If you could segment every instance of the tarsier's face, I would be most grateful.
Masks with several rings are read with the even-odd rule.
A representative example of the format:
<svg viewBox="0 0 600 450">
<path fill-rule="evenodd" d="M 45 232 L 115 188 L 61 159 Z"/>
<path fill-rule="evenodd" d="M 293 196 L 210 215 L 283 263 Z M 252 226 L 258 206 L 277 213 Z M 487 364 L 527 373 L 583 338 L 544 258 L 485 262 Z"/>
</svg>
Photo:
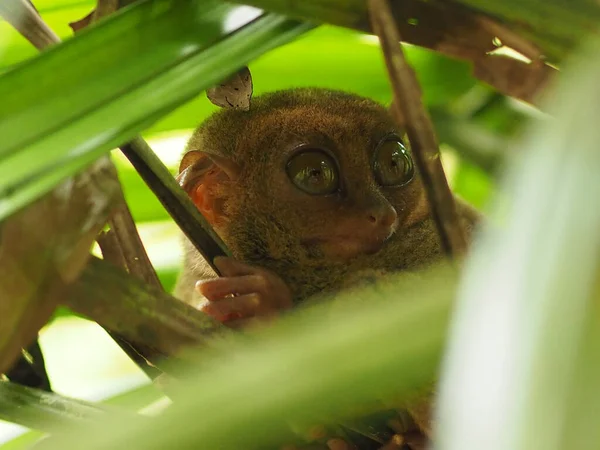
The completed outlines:
<svg viewBox="0 0 600 450">
<path fill-rule="evenodd" d="M 430 229 L 427 202 L 409 151 L 387 110 L 374 102 L 359 97 L 319 90 L 301 91 L 281 98 L 257 99 L 254 114 L 246 116 L 244 112 L 232 112 L 226 125 L 237 128 L 235 136 L 218 141 L 203 140 L 203 144 L 229 147 L 229 152 L 240 168 L 240 175 L 231 185 L 231 193 L 225 201 L 226 223 L 219 231 L 236 256 L 248 261 L 266 265 L 281 274 L 294 284 L 294 279 L 310 276 L 317 285 L 326 286 L 327 274 L 337 271 L 352 271 L 354 267 L 384 268 L 410 266 L 412 259 L 408 249 L 425 242 L 421 230 Z"/>
<path fill-rule="evenodd" d="M 285 176 L 274 177 L 273 184 L 283 186 L 279 192 L 286 198 L 297 202 L 296 220 L 304 225 L 300 230 L 299 240 L 302 245 L 320 251 L 329 259 L 348 260 L 364 254 L 376 254 L 395 233 L 401 219 L 396 208 L 398 204 L 393 195 L 413 180 L 415 173 L 412 160 L 400 137 L 391 131 L 381 136 L 372 136 L 364 150 L 364 158 L 349 158 L 346 152 L 325 136 L 307 137 L 303 143 L 282 154 L 285 168 L 282 172 Z M 322 215 L 321 220 L 315 218 Z"/>
</svg>

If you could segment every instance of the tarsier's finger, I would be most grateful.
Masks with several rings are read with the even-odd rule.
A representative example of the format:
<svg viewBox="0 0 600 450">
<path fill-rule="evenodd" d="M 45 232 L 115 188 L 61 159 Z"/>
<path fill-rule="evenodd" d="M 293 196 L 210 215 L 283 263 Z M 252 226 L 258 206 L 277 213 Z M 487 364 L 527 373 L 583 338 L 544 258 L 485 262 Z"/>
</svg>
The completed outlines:
<svg viewBox="0 0 600 450">
<path fill-rule="evenodd" d="M 329 439 L 327 442 L 327 447 L 331 450 L 355 450 L 355 447 L 348 443 L 344 440 L 339 438 L 332 438 L 334 439 Z"/>
<path fill-rule="evenodd" d="M 210 301 L 215 301 L 220 300 L 230 295 L 239 295 L 255 293 L 259 293 L 264 289 L 265 283 L 263 279 L 260 275 L 246 275 L 242 276 L 226 277 L 200 281 L 196 285 L 197 291 Z"/>
<path fill-rule="evenodd" d="M 254 266 L 241 262 L 234 258 L 228 257 L 219 256 L 214 259 L 214 263 L 216 267 L 220 270 L 222 276 L 229 277 L 234 277 L 238 276 L 255 274 L 260 272 L 260 269 Z"/>
<path fill-rule="evenodd" d="M 383 446 L 378 449 L 380 450 L 403 450 L 409 448 L 403 436 L 397 434 L 392 437 L 392 439 Z"/>
<path fill-rule="evenodd" d="M 235 297 L 225 298 L 217 302 L 211 302 L 203 307 L 202 311 L 220 321 L 238 319 L 261 315 L 265 315 L 269 312 L 269 308 L 262 302 L 260 296 L 256 294 L 248 294 Z"/>
</svg>

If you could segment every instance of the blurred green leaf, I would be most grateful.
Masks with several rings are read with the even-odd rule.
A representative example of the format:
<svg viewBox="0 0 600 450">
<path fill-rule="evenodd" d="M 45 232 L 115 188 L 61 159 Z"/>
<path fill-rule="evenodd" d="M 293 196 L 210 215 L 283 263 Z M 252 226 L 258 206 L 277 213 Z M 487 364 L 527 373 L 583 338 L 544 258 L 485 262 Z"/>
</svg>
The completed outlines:
<svg viewBox="0 0 600 450">
<path fill-rule="evenodd" d="M 5 450 L 24 450 L 28 449 L 39 439 L 45 435 L 42 431 L 32 430 L 26 432 L 23 434 L 0 445 L 0 449 Z"/>
<path fill-rule="evenodd" d="M 488 174 L 487 174 L 477 167 L 467 161 L 461 160 L 454 175 L 452 186 L 453 191 L 478 209 L 484 209 L 488 202 L 493 191 L 493 183 Z"/>
<path fill-rule="evenodd" d="M 69 22 L 75 21 L 87 15 L 95 6 L 95 1 L 88 0 L 75 2 L 71 4 L 65 4 L 63 0 L 58 1 L 54 0 L 41 2 L 34 0 L 35 5 L 43 19 L 63 40 L 71 38 L 73 34 L 71 29 L 68 25 Z M 39 51 L 7 23 L 3 20 L 0 20 L 0 35 L 2 38 L 0 41 L 0 73 L 8 69 L 13 65 L 38 55 Z M 43 3 L 46 8 L 40 6 L 39 3 Z"/>
<path fill-rule="evenodd" d="M 291 43 L 273 50 L 251 62 L 249 66 L 253 77 L 255 95 L 277 90 L 308 86 L 339 89 L 365 96 L 386 104 L 391 102 L 391 91 L 378 42 L 371 36 L 337 27 L 321 26 Z M 470 72 L 469 64 L 451 59 L 419 47 L 408 46 L 406 50 L 407 58 L 414 67 L 418 77 L 424 87 L 424 101 L 428 106 L 445 105 L 464 93 L 476 83 Z M 147 131 L 148 136 L 155 132 L 186 128 L 194 128 L 218 108 L 208 101 L 205 95 L 201 95 L 162 119 Z"/>
<path fill-rule="evenodd" d="M 45 449 L 71 448 L 85 438 L 89 449 L 118 447 L 135 449 L 194 448 L 200 445 L 204 448 L 239 449 L 265 448 L 291 436 L 290 424 L 326 422 L 382 407 L 380 401 L 400 401 L 416 394 L 431 381 L 437 368 L 454 290 L 455 271 L 439 268 L 428 273 L 391 277 L 389 282 L 346 293 L 329 302 L 319 303 L 274 322 L 271 327 L 246 333 L 230 341 L 218 343 L 198 354 L 198 367 L 182 374 L 181 385 L 174 383 L 172 394 L 175 401 L 164 414 L 156 418 L 148 428 L 127 422 L 103 421 L 96 426 L 82 428 L 46 442 Z"/>
<path fill-rule="evenodd" d="M 0 219 L 49 190 L 64 177 L 81 169 L 103 152 L 120 144 L 202 90 L 218 81 L 253 58 L 307 30 L 310 26 L 287 20 L 280 16 L 266 15 L 225 38 L 224 21 L 235 7 L 213 1 L 207 2 L 187 0 L 148 0 L 84 31 L 78 36 L 50 50 L 0 77 L 0 133 L 3 137 L 0 147 Z"/>
<path fill-rule="evenodd" d="M 600 198 L 600 129 L 597 122 L 600 115 L 600 90 L 597 85 L 600 74 L 600 39 L 596 36 L 564 71 L 557 90 L 546 97 L 550 118 L 535 124 L 515 150 L 516 157 L 505 175 L 477 244 L 466 266 L 452 328 L 439 399 L 437 447 L 442 450 L 486 449 L 491 450 L 562 450 L 590 450 L 598 448 L 600 433 L 597 418 L 600 402 L 597 376 L 600 371 L 599 336 L 600 210 L 597 203 Z"/>
<path fill-rule="evenodd" d="M 114 396 L 107 399 L 100 403 L 120 407 L 131 411 L 135 411 L 147 406 L 163 397 L 163 394 L 152 384 L 148 384 Z M 0 445 L 0 449 L 5 450 L 24 450 L 28 448 L 41 437 L 46 433 L 36 430 L 30 430 L 15 438 L 7 442 Z"/>
<path fill-rule="evenodd" d="M 62 396 L 55 393 L 32 388 L 3 380 L 0 384 L 0 417 L 4 420 L 10 421 L 25 426 L 51 432 L 73 426 L 78 426 L 86 422 L 97 420 L 104 416 L 115 415 L 124 419 L 137 420 L 138 416 L 114 407 L 106 408 L 94 403 L 87 402 Z"/>
</svg>

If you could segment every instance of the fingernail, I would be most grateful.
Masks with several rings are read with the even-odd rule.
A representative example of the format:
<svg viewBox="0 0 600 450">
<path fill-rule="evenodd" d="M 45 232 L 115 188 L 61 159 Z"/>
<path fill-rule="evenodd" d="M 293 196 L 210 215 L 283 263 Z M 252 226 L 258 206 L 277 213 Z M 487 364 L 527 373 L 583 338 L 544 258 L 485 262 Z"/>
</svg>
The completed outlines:
<svg viewBox="0 0 600 450">
<path fill-rule="evenodd" d="M 208 304 L 202 308 L 202 312 L 221 322 L 225 321 L 227 316 L 221 313 L 218 308 L 215 308 L 212 304 Z"/>
<path fill-rule="evenodd" d="M 230 313 L 225 315 L 226 319 L 225 317 L 224 321 L 228 321 L 237 320 L 241 319 L 243 316 L 241 313 L 237 312 L 230 312 Z"/>
<path fill-rule="evenodd" d="M 330 450 L 349 450 L 350 448 L 348 444 L 343 440 L 341 439 L 335 438 L 327 441 L 327 446 L 328 446 Z"/>
</svg>

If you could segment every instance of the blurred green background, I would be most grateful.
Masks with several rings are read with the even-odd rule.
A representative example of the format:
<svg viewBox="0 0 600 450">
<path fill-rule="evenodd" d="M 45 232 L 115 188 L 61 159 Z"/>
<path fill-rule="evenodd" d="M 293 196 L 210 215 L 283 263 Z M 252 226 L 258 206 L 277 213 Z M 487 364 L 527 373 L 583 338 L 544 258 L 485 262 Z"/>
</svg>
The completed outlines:
<svg viewBox="0 0 600 450">
<path fill-rule="evenodd" d="M 497 94 L 472 78 L 468 64 L 446 58 L 432 52 L 407 45 L 406 52 L 422 84 L 424 100 L 435 122 L 443 152 L 443 161 L 453 190 L 477 207 L 484 209 L 494 187 L 496 172 L 506 154 L 504 150 L 533 112 L 526 106 Z M 378 43 L 374 37 L 330 26 L 321 26 L 292 43 L 279 48 L 252 62 L 249 66 L 253 76 L 255 97 L 265 92 L 303 86 L 315 86 L 341 89 L 369 97 L 386 104 L 391 101 L 391 93 Z M 46 355 L 50 377 L 56 391 L 67 395 L 97 400 L 148 381 L 96 324 L 66 315 L 61 316 L 42 331 L 41 344 Z M 128 202 L 154 265 L 165 288 L 172 289 L 181 263 L 178 229 L 126 160 L 117 152 L 113 152 Z M 142 134 L 174 174 L 186 140 L 194 127 L 218 108 L 208 101 L 205 95 L 201 95 L 157 122 Z M 63 0 L 36 0 L 35 4 L 43 18 L 62 39 L 68 39 L 72 34 L 68 24 L 88 14 L 94 6 L 93 1 Z M 38 51 L 6 23 L 0 20 L 0 71 L 4 71 L 36 55 Z M 255 13 L 250 7 L 238 10 L 240 17 Z M 0 441 L 11 430 L 0 425 Z"/>
</svg>

